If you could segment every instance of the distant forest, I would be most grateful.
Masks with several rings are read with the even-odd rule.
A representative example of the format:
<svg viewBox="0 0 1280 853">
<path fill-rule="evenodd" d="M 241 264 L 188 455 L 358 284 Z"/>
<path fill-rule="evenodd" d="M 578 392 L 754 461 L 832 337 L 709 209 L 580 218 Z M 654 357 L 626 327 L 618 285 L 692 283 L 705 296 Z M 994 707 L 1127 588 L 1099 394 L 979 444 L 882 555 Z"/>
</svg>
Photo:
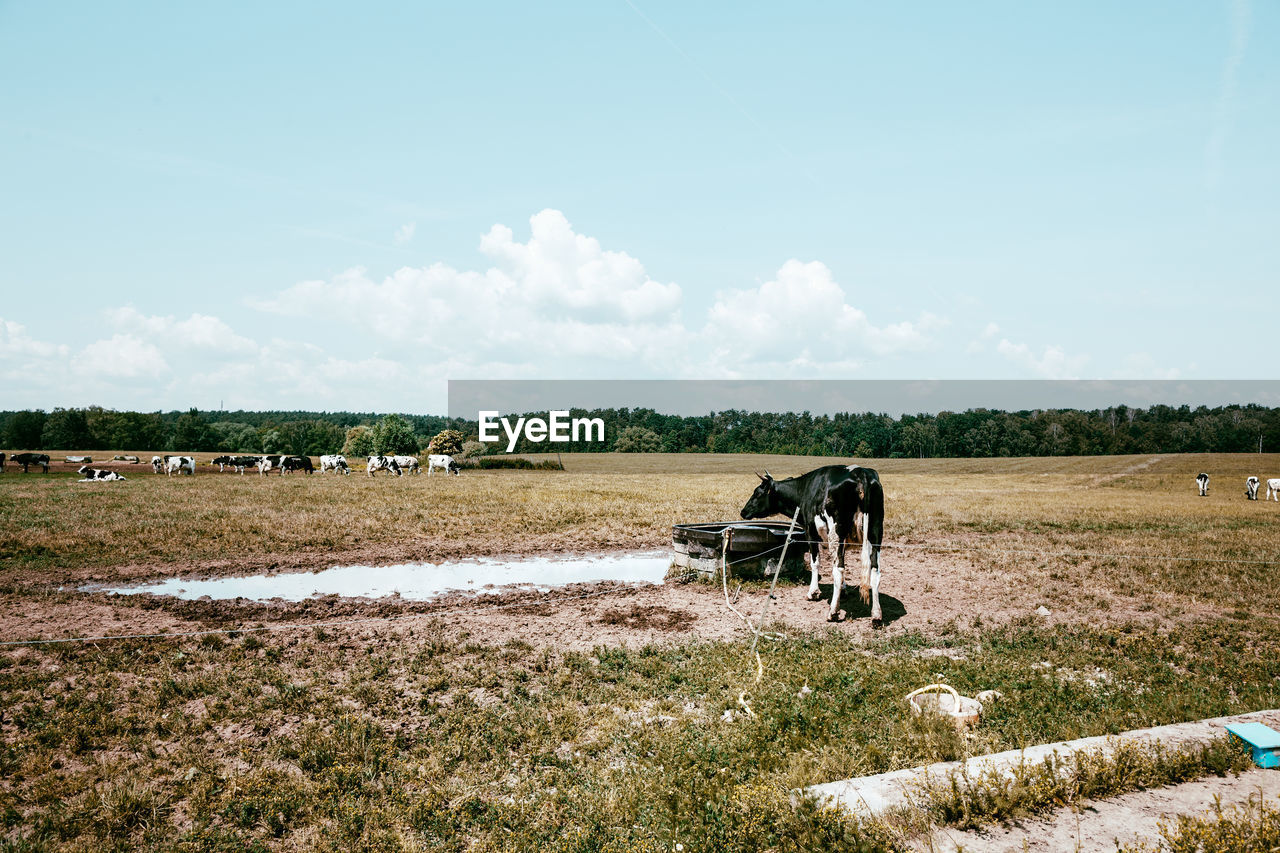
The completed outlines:
<svg viewBox="0 0 1280 853">
<path fill-rule="evenodd" d="M 664 415 L 648 409 L 573 410 L 573 417 L 601 417 L 607 426 L 604 443 L 534 443 L 522 438 L 515 452 L 711 452 L 849 456 L 863 458 L 1037 456 L 1155 453 L 1280 451 L 1280 409 L 1257 406 L 1198 407 L 1157 405 L 1146 408 L 1115 407 L 1095 410 L 1046 409 L 1010 412 L 984 409 L 893 417 L 883 414 L 762 413 L 731 410 L 700 416 Z M 507 442 L 476 447 L 477 422 L 436 416 L 340 412 L 268 411 L 180 411 L 145 413 L 94 408 L 0 412 L 0 438 L 5 449 L 126 450 L 318 454 L 350 452 L 405 452 L 425 448 L 433 436 L 445 429 L 459 430 L 473 453 L 502 453 Z"/>
</svg>

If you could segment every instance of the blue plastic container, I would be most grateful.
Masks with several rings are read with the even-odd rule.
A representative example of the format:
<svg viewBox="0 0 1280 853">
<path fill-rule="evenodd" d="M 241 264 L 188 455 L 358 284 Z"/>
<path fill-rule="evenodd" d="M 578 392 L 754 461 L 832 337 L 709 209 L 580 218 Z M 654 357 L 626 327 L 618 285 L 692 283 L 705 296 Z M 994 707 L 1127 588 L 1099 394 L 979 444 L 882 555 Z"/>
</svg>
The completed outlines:
<svg viewBox="0 0 1280 853">
<path fill-rule="evenodd" d="M 1262 768 L 1271 768 L 1280 766 L 1280 733 L 1262 723 L 1251 722 L 1247 723 L 1230 724 L 1225 726 L 1232 742 L 1240 744 L 1250 751 L 1255 764 Z"/>
</svg>

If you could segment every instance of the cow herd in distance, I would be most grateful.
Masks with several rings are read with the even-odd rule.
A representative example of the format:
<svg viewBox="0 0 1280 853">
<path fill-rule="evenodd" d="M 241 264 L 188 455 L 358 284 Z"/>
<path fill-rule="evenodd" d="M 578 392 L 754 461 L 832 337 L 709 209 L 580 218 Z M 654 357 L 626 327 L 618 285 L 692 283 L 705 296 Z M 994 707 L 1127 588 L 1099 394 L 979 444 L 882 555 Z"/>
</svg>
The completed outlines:
<svg viewBox="0 0 1280 853">
<path fill-rule="evenodd" d="M 242 475 L 248 468 L 256 469 L 261 476 L 266 476 L 274 469 L 282 476 L 290 472 L 315 473 L 315 466 L 309 456 L 274 454 L 224 455 L 213 458 L 207 465 L 218 467 L 219 472 L 233 471 Z M 419 457 L 407 455 L 372 455 L 367 457 L 366 472 L 371 478 L 379 470 L 397 477 L 422 473 Z M 153 473 L 169 476 L 196 474 L 197 461 L 192 455 L 154 455 L 149 462 Z M 7 465 L 20 466 L 25 475 L 34 465 L 48 475 L 51 460 L 48 454 L 27 452 L 8 455 L 0 451 L 0 473 L 5 473 Z M 83 463 L 76 469 L 84 482 L 122 481 L 128 479 L 116 470 L 91 467 L 92 458 L 88 456 L 67 456 L 65 461 L 72 464 Z M 430 454 L 426 456 L 428 476 L 438 468 L 446 474 L 461 475 L 461 465 L 449 454 Z M 351 474 L 351 467 L 344 455 L 335 454 L 320 456 L 320 473 L 331 471 L 344 475 Z M 113 461 L 136 464 L 142 460 L 135 456 L 117 456 Z"/>
</svg>

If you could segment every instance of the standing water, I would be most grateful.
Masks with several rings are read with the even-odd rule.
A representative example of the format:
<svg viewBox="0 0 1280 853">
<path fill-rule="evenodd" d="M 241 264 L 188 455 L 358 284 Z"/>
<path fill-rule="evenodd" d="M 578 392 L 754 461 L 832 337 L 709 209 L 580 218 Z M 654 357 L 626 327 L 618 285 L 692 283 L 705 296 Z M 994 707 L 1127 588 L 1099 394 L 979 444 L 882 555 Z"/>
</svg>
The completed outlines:
<svg viewBox="0 0 1280 853">
<path fill-rule="evenodd" d="M 426 600 L 450 592 L 494 593 L 501 587 L 531 588 L 541 590 L 568 584 L 601 581 L 661 584 L 670 564 L 670 554 L 663 552 L 644 552 L 565 558 L 538 557 L 515 559 L 484 558 L 446 563 L 415 563 L 385 566 L 342 566 L 313 572 L 287 573 L 194 580 L 172 578 L 153 583 L 126 587 L 81 587 L 82 591 L 100 591 L 127 594 L 148 593 L 190 599 L 202 598 L 267 600 L 275 598 L 298 602 L 309 597 L 336 594 L 340 596 L 377 598 L 398 594 L 406 600 Z"/>
</svg>

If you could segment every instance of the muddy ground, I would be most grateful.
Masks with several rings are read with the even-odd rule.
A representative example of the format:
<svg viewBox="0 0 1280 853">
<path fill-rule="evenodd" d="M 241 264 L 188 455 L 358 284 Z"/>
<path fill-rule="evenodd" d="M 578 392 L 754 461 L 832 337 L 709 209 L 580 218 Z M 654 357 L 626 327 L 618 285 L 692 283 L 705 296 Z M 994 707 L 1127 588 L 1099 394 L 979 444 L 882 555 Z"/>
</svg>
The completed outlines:
<svg viewBox="0 0 1280 853">
<path fill-rule="evenodd" d="M 598 645 L 640 646 L 671 641 L 732 639 L 749 633 L 742 620 L 726 604 L 723 586 L 702 581 L 639 586 L 614 583 L 580 584 L 540 592 L 497 590 L 479 598 L 460 593 L 424 602 L 330 596 L 297 602 L 204 599 L 192 601 L 149 595 L 129 596 L 75 591 L 83 583 L 137 581 L 159 577 L 204 577 L 283 570 L 301 571 L 325 568 L 352 556 L 325 559 L 296 555 L 270 567 L 227 559 L 214 566 L 131 566 L 125 569 L 69 569 L 29 576 L 9 585 L 0 598 L 0 641 L 180 632 L 235 628 L 296 630 L 327 622 L 331 631 L 364 633 L 381 625 L 401 625 L 426 618 L 465 633 L 472 642 L 499 644 L 514 638 L 557 649 L 588 650 Z M 1047 624 L 1082 620 L 1156 623 L 1209 614 L 1194 604 L 1171 596 L 1165 607 L 1153 603 L 1154 592 L 1140 598 L 1111 595 L 1106 611 L 1095 609 L 1096 596 L 1083 597 L 1074 586 L 1033 583 L 1004 566 L 986 565 L 972 556 L 902 551 L 886 555 L 881 600 L 887 632 L 930 631 L 951 623 L 959 627 L 991 625 L 1030 615 Z M 870 608 L 862 603 L 855 585 L 841 597 L 842 622 L 827 622 L 830 574 L 824 574 L 821 602 L 807 600 L 807 578 L 798 575 L 782 580 L 767 617 L 795 632 L 836 630 L 855 637 L 870 632 Z M 758 580 L 740 588 L 736 581 L 729 586 L 738 610 L 758 623 L 768 592 Z M 1044 605 L 1049 615 L 1036 613 Z"/>
</svg>

